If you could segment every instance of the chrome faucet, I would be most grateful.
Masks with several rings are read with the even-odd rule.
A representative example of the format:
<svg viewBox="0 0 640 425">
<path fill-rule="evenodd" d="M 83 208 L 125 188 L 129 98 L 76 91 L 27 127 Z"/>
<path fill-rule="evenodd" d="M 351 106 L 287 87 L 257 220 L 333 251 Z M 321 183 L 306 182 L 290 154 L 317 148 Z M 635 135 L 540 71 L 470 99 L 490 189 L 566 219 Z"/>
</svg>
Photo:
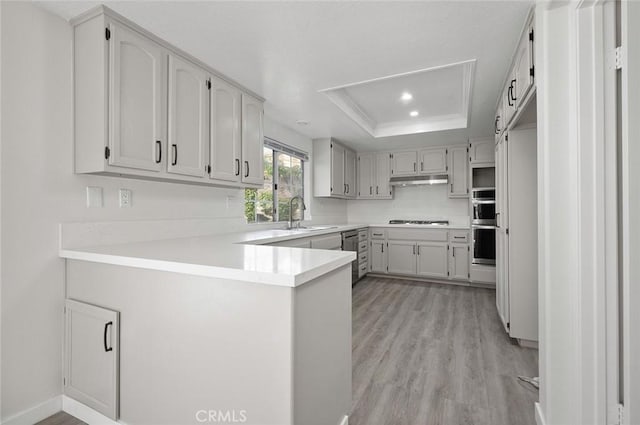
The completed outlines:
<svg viewBox="0 0 640 425">
<path fill-rule="evenodd" d="M 301 203 L 302 211 L 306 210 L 306 206 L 304 202 L 304 199 L 300 196 L 295 196 L 291 198 L 289 205 L 289 221 L 288 225 L 289 229 L 293 229 L 293 203 L 297 198 Z M 303 214 L 302 212 L 301 217 L 301 218 L 297 220 L 296 224 L 296 228 L 299 228 L 300 224 L 300 222 L 303 218 Z"/>
</svg>

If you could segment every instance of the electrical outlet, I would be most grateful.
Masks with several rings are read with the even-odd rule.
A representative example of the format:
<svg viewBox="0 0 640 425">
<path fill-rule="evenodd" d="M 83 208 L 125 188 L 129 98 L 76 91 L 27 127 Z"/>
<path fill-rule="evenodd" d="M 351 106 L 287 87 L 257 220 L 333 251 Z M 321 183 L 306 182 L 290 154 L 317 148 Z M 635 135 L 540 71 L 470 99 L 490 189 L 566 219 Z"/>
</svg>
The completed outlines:
<svg viewBox="0 0 640 425">
<path fill-rule="evenodd" d="M 88 186 L 86 189 L 86 204 L 87 208 L 103 208 L 103 191 L 102 187 L 94 187 Z"/>
<path fill-rule="evenodd" d="M 131 207 L 132 201 L 132 191 L 128 189 L 120 189 L 119 192 L 119 202 L 120 208 L 127 208 Z"/>
</svg>

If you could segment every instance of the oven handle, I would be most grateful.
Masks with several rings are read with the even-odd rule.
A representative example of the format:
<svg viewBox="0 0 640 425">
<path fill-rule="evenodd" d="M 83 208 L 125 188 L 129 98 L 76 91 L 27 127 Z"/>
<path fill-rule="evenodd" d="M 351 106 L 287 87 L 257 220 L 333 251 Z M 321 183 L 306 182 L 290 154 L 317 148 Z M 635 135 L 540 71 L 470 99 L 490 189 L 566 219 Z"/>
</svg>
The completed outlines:
<svg viewBox="0 0 640 425">
<path fill-rule="evenodd" d="M 498 226 L 492 225 L 472 225 L 472 229 L 496 229 L 497 227 Z"/>
</svg>

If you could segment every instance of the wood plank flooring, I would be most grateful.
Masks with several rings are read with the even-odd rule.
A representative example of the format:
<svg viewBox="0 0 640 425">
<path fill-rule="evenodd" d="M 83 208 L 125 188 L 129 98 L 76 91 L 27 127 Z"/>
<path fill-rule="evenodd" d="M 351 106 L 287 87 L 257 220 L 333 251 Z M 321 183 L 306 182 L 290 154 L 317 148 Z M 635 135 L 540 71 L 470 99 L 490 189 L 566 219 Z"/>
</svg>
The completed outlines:
<svg viewBox="0 0 640 425">
<path fill-rule="evenodd" d="M 537 390 L 517 379 L 517 375 L 536 376 L 538 368 L 537 350 L 521 348 L 507 336 L 498 317 L 495 305 L 495 290 L 415 282 L 395 279 L 365 278 L 353 288 L 353 402 L 349 425 L 535 425 L 534 403 L 538 398 Z"/>
<path fill-rule="evenodd" d="M 35 424 L 36 425 L 87 425 L 86 423 L 64 412 L 59 412 Z"/>
</svg>

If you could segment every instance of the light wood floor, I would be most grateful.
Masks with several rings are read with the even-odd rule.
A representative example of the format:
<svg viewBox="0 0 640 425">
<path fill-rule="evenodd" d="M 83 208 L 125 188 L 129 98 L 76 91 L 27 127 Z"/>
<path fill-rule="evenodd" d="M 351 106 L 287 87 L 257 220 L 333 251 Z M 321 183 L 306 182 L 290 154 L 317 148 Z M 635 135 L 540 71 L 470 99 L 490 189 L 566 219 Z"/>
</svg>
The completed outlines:
<svg viewBox="0 0 640 425">
<path fill-rule="evenodd" d="M 353 288 L 353 407 L 349 421 L 350 425 L 535 425 L 534 403 L 538 398 L 537 390 L 517 379 L 518 375 L 537 376 L 538 364 L 537 350 L 521 348 L 508 338 L 497 315 L 494 290 L 391 279 L 365 278 Z"/>
<path fill-rule="evenodd" d="M 87 425 L 86 423 L 64 412 L 59 412 L 47 418 L 42 421 L 35 424 L 36 425 Z"/>
<path fill-rule="evenodd" d="M 353 288 L 353 408 L 349 421 L 351 425 L 535 425 L 533 404 L 538 398 L 537 390 L 517 379 L 517 375 L 536 376 L 538 365 L 537 350 L 520 348 L 508 338 L 498 318 L 495 305 L 495 291 L 449 285 L 429 284 L 394 279 L 364 278 Z M 61 412 L 43 421 L 38 425 L 85 425 L 82 421 Z"/>
</svg>

